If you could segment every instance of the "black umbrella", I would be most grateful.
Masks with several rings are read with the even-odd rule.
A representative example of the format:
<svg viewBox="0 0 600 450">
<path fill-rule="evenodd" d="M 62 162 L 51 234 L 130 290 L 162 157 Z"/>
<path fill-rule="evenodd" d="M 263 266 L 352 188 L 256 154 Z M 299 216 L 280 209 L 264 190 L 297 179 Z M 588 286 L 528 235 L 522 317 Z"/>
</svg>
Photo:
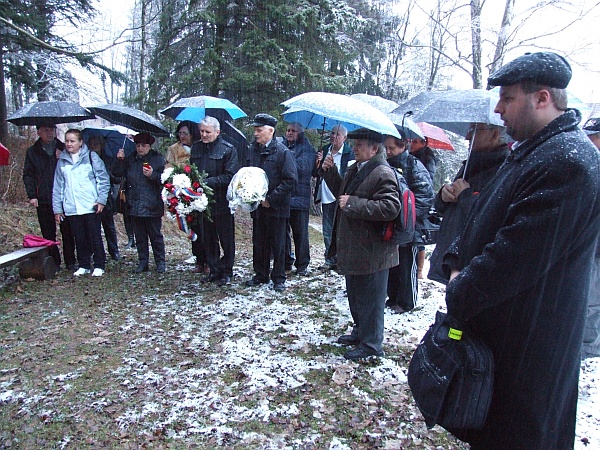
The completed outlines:
<svg viewBox="0 0 600 450">
<path fill-rule="evenodd" d="M 97 116 L 102 118 L 114 124 L 121 125 L 139 132 L 144 132 L 159 136 L 167 137 L 169 134 L 168 130 L 155 118 L 140 110 L 122 105 L 114 104 L 106 104 L 97 106 L 89 107 L 89 110 Z"/>
<path fill-rule="evenodd" d="M 248 142 L 245 135 L 238 129 L 229 121 L 225 120 L 221 122 L 221 134 L 226 141 L 233 145 L 236 149 L 238 155 L 244 155 L 248 147 Z"/>
<path fill-rule="evenodd" d="M 28 104 L 24 106 L 7 118 L 8 121 L 18 126 L 22 126 L 31 125 L 35 126 L 42 125 L 54 125 L 64 123 L 73 123 L 88 119 L 93 119 L 94 115 L 77 103 L 64 101 L 44 101 Z"/>
</svg>

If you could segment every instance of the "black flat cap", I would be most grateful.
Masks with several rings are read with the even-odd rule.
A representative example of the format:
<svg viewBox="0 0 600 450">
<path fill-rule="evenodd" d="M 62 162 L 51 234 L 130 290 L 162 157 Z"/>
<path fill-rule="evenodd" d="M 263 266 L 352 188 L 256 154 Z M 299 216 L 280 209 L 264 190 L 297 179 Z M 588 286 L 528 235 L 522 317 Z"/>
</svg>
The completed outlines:
<svg viewBox="0 0 600 450">
<path fill-rule="evenodd" d="M 583 131 L 588 135 L 592 135 L 598 133 L 600 133 L 600 118 L 591 118 L 589 119 L 588 119 L 583 127 Z"/>
<path fill-rule="evenodd" d="M 488 77 L 488 86 L 510 86 L 525 81 L 532 81 L 545 86 L 562 89 L 565 89 L 569 83 L 572 73 L 571 67 L 564 57 L 552 52 L 538 52 L 534 53 L 528 53 L 515 59 L 503 66 Z"/>
<path fill-rule="evenodd" d="M 267 125 L 272 127 L 276 127 L 277 123 L 278 122 L 276 118 L 268 114 L 264 113 L 258 113 L 260 114 L 256 114 L 253 120 L 249 125 L 249 126 L 253 126 L 258 127 Z"/>
<path fill-rule="evenodd" d="M 359 139 L 371 141 L 379 143 L 383 143 L 383 134 L 370 130 L 366 128 L 360 128 L 348 133 L 347 138 L 350 139 Z"/>
</svg>

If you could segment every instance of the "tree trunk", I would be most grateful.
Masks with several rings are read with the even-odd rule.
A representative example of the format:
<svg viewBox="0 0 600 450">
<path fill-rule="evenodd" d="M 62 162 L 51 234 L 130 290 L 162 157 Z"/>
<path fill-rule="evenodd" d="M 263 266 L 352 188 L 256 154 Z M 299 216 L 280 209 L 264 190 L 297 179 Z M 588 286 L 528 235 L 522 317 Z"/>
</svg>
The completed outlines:
<svg viewBox="0 0 600 450">
<path fill-rule="evenodd" d="M 483 85 L 482 80 L 481 53 L 481 7 L 480 0 L 471 0 L 471 38 L 472 44 L 473 66 L 472 77 L 474 89 L 481 89 Z"/>
<path fill-rule="evenodd" d="M 1 118 L 0 127 L 0 142 L 7 143 L 8 131 L 8 124 L 6 120 L 7 116 L 7 103 L 5 83 L 2 46 L 0 46 L 0 120 Z"/>
<path fill-rule="evenodd" d="M 505 48 L 510 27 L 514 16 L 513 12 L 515 0 L 506 0 L 504 13 L 499 33 L 493 60 L 490 66 L 490 74 L 493 73 L 502 66 L 505 53 Z"/>
<path fill-rule="evenodd" d="M 139 78 L 138 107 L 140 110 L 144 110 L 145 94 L 144 79 L 145 65 L 145 61 L 147 49 L 147 44 L 146 40 L 147 38 L 146 27 L 147 25 L 146 20 L 147 0 L 142 0 L 141 5 L 141 23 L 140 27 L 141 31 L 141 45 L 139 59 Z"/>
</svg>

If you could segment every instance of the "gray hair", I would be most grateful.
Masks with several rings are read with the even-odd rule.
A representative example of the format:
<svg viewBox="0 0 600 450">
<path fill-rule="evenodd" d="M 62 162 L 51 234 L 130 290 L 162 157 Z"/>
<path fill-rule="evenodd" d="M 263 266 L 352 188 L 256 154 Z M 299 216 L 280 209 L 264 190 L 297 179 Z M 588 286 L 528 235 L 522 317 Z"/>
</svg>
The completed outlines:
<svg viewBox="0 0 600 450">
<path fill-rule="evenodd" d="M 209 116 L 205 116 L 199 124 L 200 125 L 210 126 L 213 127 L 213 130 L 218 131 L 220 131 L 220 123 L 216 118 Z"/>
<path fill-rule="evenodd" d="M 337 124 L 339 125 L 335 125 L 332 129 L 332 131 L 336 130 L 342 134 L 343 136 L 347 136 L 348 132 L 347 128 L 343 125 L 341 124 Z"/>
<path fill-rule="evenodd" d="M 303 133 L 304 131 L 304 126 L 301 124 L 297 122 L 292 122 L 287 126 L 291 126 L 295 128 L 299 133 Z"/>
</svg>

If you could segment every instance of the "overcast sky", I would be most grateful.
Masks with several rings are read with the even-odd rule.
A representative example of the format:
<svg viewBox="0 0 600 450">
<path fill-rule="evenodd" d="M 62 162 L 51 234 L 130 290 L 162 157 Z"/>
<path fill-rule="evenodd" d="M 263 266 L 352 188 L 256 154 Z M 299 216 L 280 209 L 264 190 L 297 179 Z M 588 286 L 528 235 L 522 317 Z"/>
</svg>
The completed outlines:
<svg viewBox="0 0 600 450">
<path fill-rule="evenodd" d="M 538 14 L 527 20 L 527 26 L 518 33 L 521 40 L 551 32 L 557 33 L 537 43 L 567 56 L 573 68 L 573 77 L 568 90 L 584 102 L 600 102 L 600 34 L 600 0 L 572 0 L 573 5 L 567 8 L 547 7 L 544 14 Z M 99 0 L 98 8 L 101 13 L 94 26 L 101 26 L 105 31 L 94 31 L 93 39 L 107 44 L 112 36 L 131 25 L 131 13 L 135 0 Z M 89 92 L 82 92 L 81 104 L 87 105 L 104 101 L 99 82 L 86 71 L 73 68 L 74 74 Z M 482 26 L 484 30 L 499 30 L 505 1 L 487 0 L 483 9 Z M 108 66 L 123 70 L 125 62 L 124 45 L 118 50 L 113 49 L 105 54 L 105 62 Z M 516 0 L 514 24 L 522 20 L 526 15 L 525 11 L 538 2 L 534 0 Z M 456 88 L 470 88 L 472 84 L 470 78 L 458 70 L 453 79 Z M 507 53 L 505 63 L 527 51 L 539 51 L 541 48 L 523 45 Z M 593 10 L 574 26 L 562 31 L 564 26 L 589 9 Z M 90 34 L 81 29 L 75 39 L 81 43 L 90 41 Z M 420 0 L 419 4 L 424 10 L 435 0 Z M 396 7 L 402 10 L 405 0 L 395 0 Z M 488 74 L 484 71 L 484 81 Z"/>
</svg>

